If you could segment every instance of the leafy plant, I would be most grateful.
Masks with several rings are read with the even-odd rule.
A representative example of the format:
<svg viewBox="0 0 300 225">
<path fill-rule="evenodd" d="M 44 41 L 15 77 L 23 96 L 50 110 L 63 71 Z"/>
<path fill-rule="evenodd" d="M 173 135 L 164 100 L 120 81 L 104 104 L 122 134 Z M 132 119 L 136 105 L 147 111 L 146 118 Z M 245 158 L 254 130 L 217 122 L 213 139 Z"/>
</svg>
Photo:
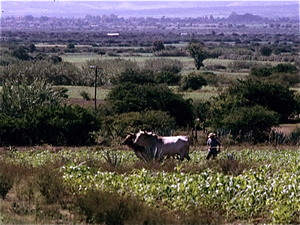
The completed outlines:
<svg viewBox="0 0 300 225">
<path fill-rule="evenodd" d="M 104 151 L 103 156 L 107 163 L 108 163 L 115 168 L 119 166 L 122 162 L 123 161 L 122 157 L 121 157 L 115 152 L 109 150 L 105 150 L 107 151 Z"/>
</svg>

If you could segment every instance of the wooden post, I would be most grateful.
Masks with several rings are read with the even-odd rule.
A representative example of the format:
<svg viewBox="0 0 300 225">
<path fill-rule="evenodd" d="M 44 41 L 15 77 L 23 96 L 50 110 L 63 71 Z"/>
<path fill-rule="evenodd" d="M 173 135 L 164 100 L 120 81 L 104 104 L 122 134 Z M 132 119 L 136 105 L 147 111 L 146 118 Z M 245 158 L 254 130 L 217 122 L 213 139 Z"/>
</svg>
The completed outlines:
<svg viewBox="0 0 300 225">
<path fill-rule="evenodd" d="M 239 143 L 242 143 L 242 133 L 240 129 L 239 132 Z"/>
</svg>

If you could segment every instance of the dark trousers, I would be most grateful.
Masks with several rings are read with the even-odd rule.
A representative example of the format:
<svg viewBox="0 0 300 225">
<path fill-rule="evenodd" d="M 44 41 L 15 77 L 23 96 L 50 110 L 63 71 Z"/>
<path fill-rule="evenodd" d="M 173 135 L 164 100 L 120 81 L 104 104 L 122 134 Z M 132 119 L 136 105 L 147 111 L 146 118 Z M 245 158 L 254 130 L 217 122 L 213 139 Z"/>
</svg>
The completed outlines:
<svg viewBox="0 0 300 225">
<path fill-rule="evenodd" d="M 207 156 L 206 157 L 207 161 L 212 155 L 214 160 L 215 158 L 219 152 L 219 150 L 218 152 L 216 148 L 211 148 L 213 149 L 209 149 L 208 152 Z"/>
</svg>

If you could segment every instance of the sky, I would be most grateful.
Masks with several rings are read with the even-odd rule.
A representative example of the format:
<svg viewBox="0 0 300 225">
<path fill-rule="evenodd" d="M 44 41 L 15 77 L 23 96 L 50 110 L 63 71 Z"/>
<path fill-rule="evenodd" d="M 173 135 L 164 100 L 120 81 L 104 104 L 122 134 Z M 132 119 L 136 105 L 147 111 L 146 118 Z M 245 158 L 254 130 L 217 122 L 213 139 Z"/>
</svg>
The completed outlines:
<svg viewBox="0 0 300 225">
<path fill-rule="evenodd" d="M 17 0 L 13 1 L 9 0 L 1 0 L 1 17 L 10 16 L 22 16 L 26 15 L 41 16 L 45 16 L 82 17 L 87 14 L 114 14 L 125 17 L 146 15 L 147 16 L 160 17 L 164 15 L 167 17 L 171 17 L 173 8 L 173 16 L 184 17 L 193 17 L 197 15 L 196 9 L 200 9 L 198 11 L 201 15 L 208 14 L 224 16 L 228 15 L 233 11 L 244 13 L 249 9 L 249 14 L 254 10 L 263 15 L 264 11 L 269 10 L 273 14 L 279 14 L 282 9 L 283 11 L 282 5 L 287 7 L 293 4 L 297 7 L 286 8 L 286 11 L 290 11 L 293 14 L 299 14 L 299 1 L 282 1 L 277 0 L 269 1 L 270 0 L 262 1 L 233 1 L 217 0 L 205 1 L 201 0 L 195 1 L 184 1 L 174 0 L 154 1 L 146 0 L 142 1 L 130 0 L 124 1 L 118 0 L 110 1 L 88 0 L 90 1 L 71 0 L 41 0 L 37 1 L 25 0 L 26 1 Z"/>
</svg>

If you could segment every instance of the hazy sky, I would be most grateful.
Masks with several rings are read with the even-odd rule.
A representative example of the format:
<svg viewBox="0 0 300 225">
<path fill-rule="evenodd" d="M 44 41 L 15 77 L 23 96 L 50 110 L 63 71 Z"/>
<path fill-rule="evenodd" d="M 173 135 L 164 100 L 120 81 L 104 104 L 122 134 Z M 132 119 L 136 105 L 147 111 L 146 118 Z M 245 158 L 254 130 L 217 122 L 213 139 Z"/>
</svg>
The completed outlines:
<svg viewBox="0 0 300 225">
<path fill-rule="evenodd" d="M 23 1 L 17 0 L 13 1 L 9 0 L 1 0 L 1 16 L 22 16 L 26 15 L 43 16 L 70 16 L 81 17 L 87 14 L 95 15 L 96 14 L 114 14 L 125 17 L 134 16 L 149 16 L 160 17 L 164 15 L 167 17 L 172 14 L 172 9 L 178 9 L 173 12 L 173 16 L 186 17 L 193 17 L 197 15 L 197 8 L 200 15 L 207 13 L 208 14 L 224 16 L 228 15 L 233 11 L 244 13 L 249 9 L 249 13 L 257 11 L 256 15 L 263 15 L 266 10 L 271 14 L 281 14 L 280 11 L 287 13 L 289 12 L 293 15 L 299 15 L 299 1 L 223 1 L 218 1 L 214 0 L 208 1 L 176 1 L 172 0 L 162 1 L 141 1 L 131 0 L 123 1 L 119 0 L 111 1 L 101 1 L 97 0 L 81 1 L 77 0 L 73 1 L 67 0 L 45 0 L 33 1 L 27 0 Z M 282 5 L 288 6 L 293 4 L 296 7 L 283 8 Z"/>
</svg>

